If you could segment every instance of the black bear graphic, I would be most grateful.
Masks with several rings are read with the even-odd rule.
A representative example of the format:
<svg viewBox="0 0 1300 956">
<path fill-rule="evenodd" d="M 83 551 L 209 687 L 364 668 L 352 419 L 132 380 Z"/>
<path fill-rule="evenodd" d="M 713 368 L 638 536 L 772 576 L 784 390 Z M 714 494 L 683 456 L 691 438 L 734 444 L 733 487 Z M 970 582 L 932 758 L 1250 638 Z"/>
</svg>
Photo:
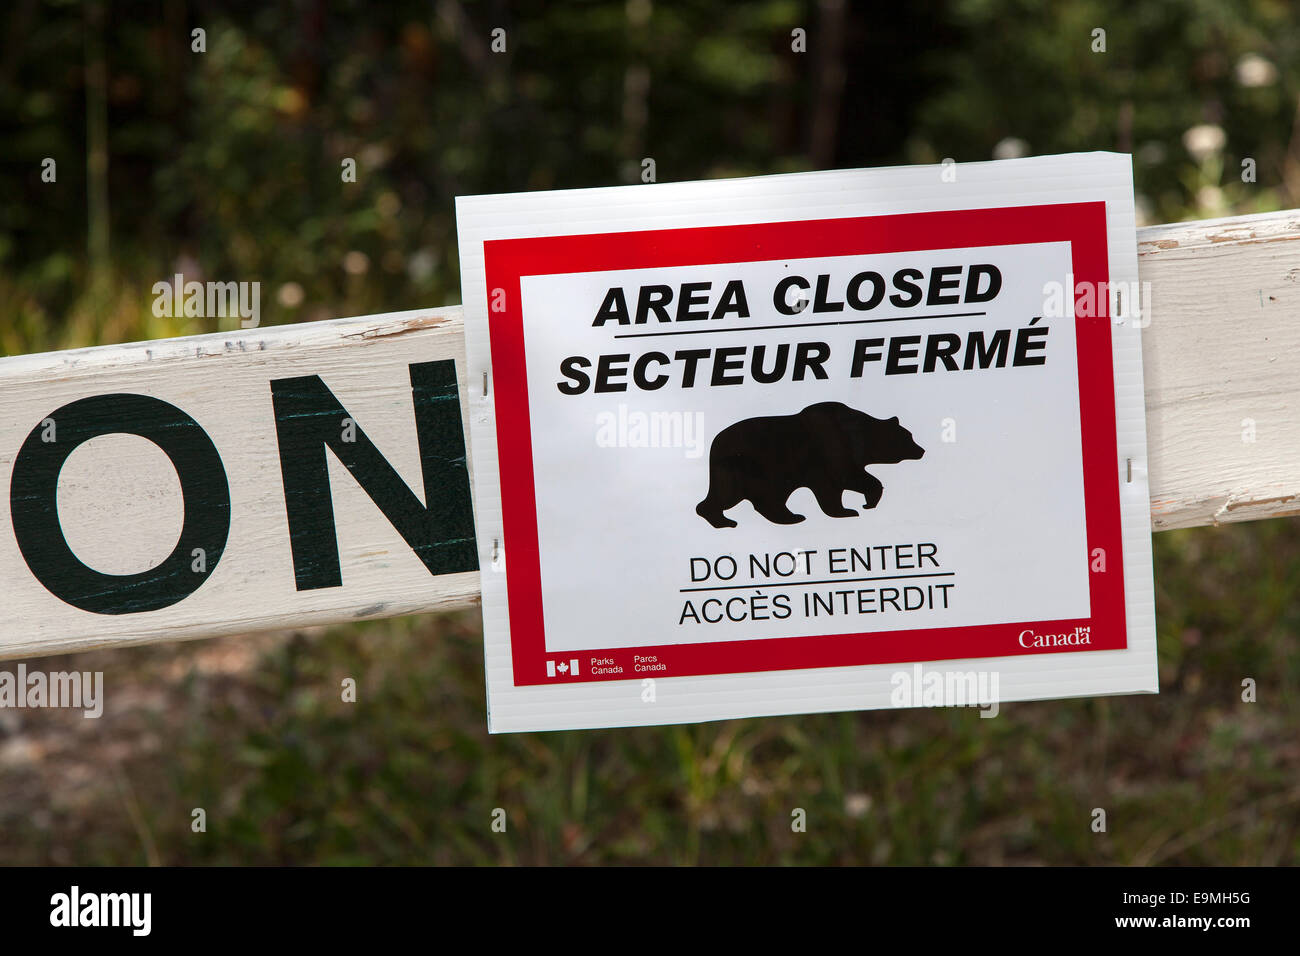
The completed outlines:
<svg viewBox="0 0 1300 956">
<path fill-rule="evenodd" d="M 813 404 L 793 415 L 749 418 L 724 428 L 712 441 L 710 452 L 710 482 L 707 496 L 696 507 L 697 513 L 717 528 L 737 526 L 724 512 L 747 498 L 761 516 L 776 524 L 793 524 L 805 519 L 787 508 L 786 501 L 797 488 L 809 488 L 828 517 L 856 516 L 859 512 L 842 506 L 843 491 L 855 491 L 865 495 L 865 509 L 876 507 L 884 490 L 880 481 L 864 469 L 869 465 L 920 459 L 924 452 L 896 417 L 883 421 L 836 401 Z"/>
</svg>

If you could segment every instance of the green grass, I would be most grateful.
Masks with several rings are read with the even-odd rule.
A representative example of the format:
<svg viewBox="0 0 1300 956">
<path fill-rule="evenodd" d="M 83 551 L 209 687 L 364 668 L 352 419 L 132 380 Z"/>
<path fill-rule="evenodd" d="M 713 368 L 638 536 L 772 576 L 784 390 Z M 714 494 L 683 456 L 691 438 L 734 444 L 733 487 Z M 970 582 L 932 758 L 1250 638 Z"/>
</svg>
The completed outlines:
<svg viewBox="0 0 1300 956">
<path fill-rule="evenodd" d="M 1162 694 L 1006 705 L 992 721 L 971 710 L 881 711 L 619 730 L 487 736 L 478 614 L 412 618 L 298 634 L 94 653 L 49 662 L 51 667 L 105 670 L 108 710 L 97 723 L 55 712 L 27 712 L 0 740 L 0 860 L 5 863 L 174 864 L 760 864 L 1294 864 L 1300 856 L 1300 708 L 1296 696 L 1300 521 L 1164 533 L 1155 538 Z M 1258 684 L 1258 703 L 1241 702 L 1241 681 L 1250 676 Z M 357 703 L 340 700 L 344 677 L 358 681 Z M 207 833 L 190 831 L 194 807 L 207 811 Z M 1096 806 L 1107 810 L 1107 833 L 1089 827 Z M 806 811 L 807 832 L 791 832 L 793 809 Z M 507 832 L 492 832 L 492 813 L 506 810 Z"/>
</svg>

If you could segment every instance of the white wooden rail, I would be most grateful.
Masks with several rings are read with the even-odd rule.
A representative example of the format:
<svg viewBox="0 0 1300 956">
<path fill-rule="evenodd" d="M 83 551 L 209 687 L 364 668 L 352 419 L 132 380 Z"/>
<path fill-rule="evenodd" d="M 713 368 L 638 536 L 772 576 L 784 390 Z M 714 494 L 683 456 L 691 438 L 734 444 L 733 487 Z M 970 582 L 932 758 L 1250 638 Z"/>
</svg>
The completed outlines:
<svg viewBox="0 0 1300 956">
<path fill-rule="evenodd" d="M 1139 277 L 1150 285 L 1148 326 L 1143 343 L 1152 520 L 1155 531 L 1300 514 L 1300 301 L 1300 210 L 1271 214 L 1157 226 L 1139 230 Z"/>
<path fill-rule="evenodd" d="M 5 594 L 6 621 L 0 621 L 0 659 L 390 616 L 474 605 L 478 600 L 476 571 L 430 575 L 353 482 L 336 483 L 334 516 L 347 577 L 342 586 L 296 592 L 286 539 L 285 504 L 269 390 L 271 380 L 318 374 L 392 458 L 392 466 L 418 495 L 421 463 L 413 439 L 411 363 L 456 362 L 463 419 L 469 421 L 471 384 L 464 381 L 464 335 L 459 307 L 0 359 L 0 470 L 10 476 L 19 448 L 46 414 L 92 393 L 137 391 L 165 399 L 202 421 L 226 461 L 232 500 L 237 501 L 220 582 L 214 580 L 166 611 L 105 615 L 61 605 L 27 575 L 9 526 L 0 547 L 0 592 Z M 1139 270 L 1146 292 L 1144 354 L 1152 525 L 1159 530 L 1300 514 L 1300 210 L 1281 213 L 1158 226 L 1139 230 Z M 106 473 L 92 458 L 71 469 L 58 486 L 59 513 L 92 525 Z M 139 527 L 157 521 L 166 495 L 145 496 L 131 520 Z M 85 546 L 112 564 L 114 542 L 68 541 L 78 555 Z M 221 408 L 239 406 L 245 425 L 224 423 Z M 491 543 L 478 542 L 480 566 L 491 561 Z M 146 554 L 150 568 L 167 554 Z M 399 426 L 375 425 L 396 416 Z"/>
</svg>

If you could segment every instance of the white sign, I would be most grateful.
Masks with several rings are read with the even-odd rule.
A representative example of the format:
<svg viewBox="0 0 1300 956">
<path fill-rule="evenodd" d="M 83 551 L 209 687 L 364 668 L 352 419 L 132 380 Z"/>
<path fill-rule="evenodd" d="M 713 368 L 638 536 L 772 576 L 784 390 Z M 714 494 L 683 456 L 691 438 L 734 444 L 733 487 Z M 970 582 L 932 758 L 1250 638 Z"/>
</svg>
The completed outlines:
<svg viewBox="0 0 1300 956">
<path fill-rule="evenodd" d="M 961 166 L 953 177 L 926 167 L 460 199 L 458 210 L 470 380 L 491 383 L 470 401 L 479 541 L 495 555 L 482 577 L 491 730 L 502 731 L 626 725 L 934 703 L 976 703 L 1157 690 L 1131 172 L 1127 156 L 1092 154 Z M 951 689 L 950 674 L 973 675 L 974 700 L 912 693 L 917 661 Z"/>
</svg>

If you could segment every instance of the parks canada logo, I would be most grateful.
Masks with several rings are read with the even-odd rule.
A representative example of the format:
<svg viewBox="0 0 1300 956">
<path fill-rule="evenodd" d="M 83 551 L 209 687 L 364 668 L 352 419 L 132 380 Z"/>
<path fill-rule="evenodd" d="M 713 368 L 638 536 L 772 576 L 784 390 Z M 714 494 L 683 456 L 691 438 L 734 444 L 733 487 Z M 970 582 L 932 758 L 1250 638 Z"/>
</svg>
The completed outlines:
<svg viewBox="0 0 1300 956">
<path fill-rule="evenodd" d="M 1073 631 L 1057 634 L 1036 634 L 1030 629 L 1023 630 L 1019 635 L 1018 640 L 1020 645 L 1025 648 L 1042 648 L 1066 646 L 1086 646 L 1091 645 L 1090 626 L 1076 626 Z"/>
</svg>

